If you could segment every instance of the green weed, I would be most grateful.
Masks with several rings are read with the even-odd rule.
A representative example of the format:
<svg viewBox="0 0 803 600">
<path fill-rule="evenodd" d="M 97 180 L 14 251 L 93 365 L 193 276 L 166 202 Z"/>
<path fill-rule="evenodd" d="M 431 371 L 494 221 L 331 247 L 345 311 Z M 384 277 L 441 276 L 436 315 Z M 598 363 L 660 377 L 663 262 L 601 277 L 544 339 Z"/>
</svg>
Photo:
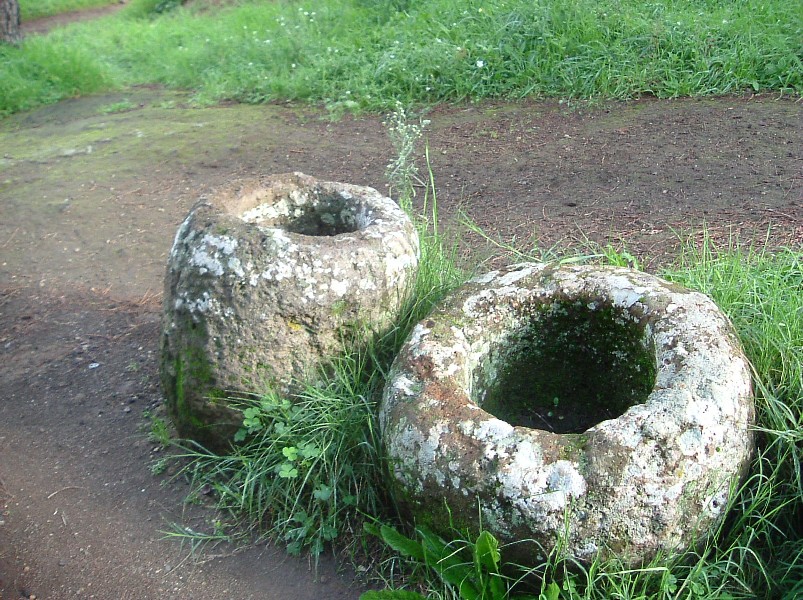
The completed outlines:
<svg viewBox="0 0 803 600">
<path fill-rule="evenodd" d="M 400 198 L 404 207 L 410 212 L 410 200 L 416 195 L 415 184 L 426 185 L 419 177 L 419 173 L 413 155 L 417 143 L 421 137 L 424 127 L 430 122 L 422 119 L 417 123 L 409 121 L 405 108 L 401 103 L 397 101 L 395 109 L 384 123 L 387 129 L 389 137 L 394 149 L 394 159 L 387 165 L 385 174 L 390 184 L 390 193 Z"/>
<path fill-rule="evenodd" d="M 176 523 L 170 523 L 170 529 L 162 532 L 163 538 L 179 542 L 181 547 L 187 549 L 187 554 L 182 562 L 200 557 L 206 551 L 222 543 L 230 543 L 236 540 L 228 531 L 228 525 L 219 519 L 213 519 L 209 525 L 211 525 L 211 531 L 203 531 L 180 525 Z"/>
<path fill-rule="evenodd" d="M 192 7 L 179 7 L 154 19 L 152 11 L 129 11 L 105 22 L 103 27 L 78 25 L 51 33 L 43 42 L 54 56 L 80 49 L 91 55 L 91 71 L 105 74 L 109 85 L 156 83 L 195 91 L 197 102 L 231 99 L 252 103 L 297 99 L 322 104 L 336 114 L 348 110 L 391 110 L 397 100 L 405 104 L 535 96 L 627 98 L 647 94 L 663 97 L 732 93 L 747 90 L 803 91 L 803 51 L 800 44 L 803 17 L 793 2 L 777 0 L 735 2 L 662 0 L 645 5 L 635 0 L 549 0 L 541 3 L 524 0 L 373 2 L 362 0 L 329 0 L 312 4 L 255 2 L 203 12 Z M 16 77 L 25 92 L 22 101 L 0 87 L 0 113 L 9 113 L 68 96 L 39 93 L 44 73 L 60 74 L 55 65 L 39 65 L 27 42 L 0 59 L 0 80 Z"/>
<path fill-rule="evenodd" d="M 447 541 L 426 528 L 417 528 L 414 538 L 406 537 L 391 526 L 365 523 L 366 532 L 378 537 L 394 551 L 402 556 L 424 565 L 437 576 L 451 595 L 466 600 L 505 600 L 509 598 L 520 600 L 557 600 L 560 589 L 556 583 L 542 584 L 542 591 L 539 597 L 526 593 L 517 593 L 512 591 L 521 579 L 516 580 L 502 572 L 504 564 L 498 540 L 487 531 L 482 531 L 474 541 L 453 540 Z M 414 592 L 400 590 L 370 591 L 361 595 L 360 600 L 426 600 L 425 596 Z"/>
<path fill-rule="evenodd" d="M 151 474 L 155 476 L 160 475 L 166 472 L 169 466 L 170 458 L 168 457 L 162 457 L 157 459 L 151 463 L 150 468 Z"/>
<path fill-rule="evenodd" d="M 99 108 L 98 112 L 102 114 L 111 114 L 130 111 L 136 107 L 137 105 L 128 100 L 122 100 L 122 101 L 105 105 Z"/>
<path fill-rule="evenodd" d="M 164 448 L 171 444 L 171 435 L 169 426 L 163 418 L 155 415 L 148 409 L 143 412 L 143 417 L 148 423 L 146 426 L 148 430 L 148 439 L 153 442 Z"/>
</svg>

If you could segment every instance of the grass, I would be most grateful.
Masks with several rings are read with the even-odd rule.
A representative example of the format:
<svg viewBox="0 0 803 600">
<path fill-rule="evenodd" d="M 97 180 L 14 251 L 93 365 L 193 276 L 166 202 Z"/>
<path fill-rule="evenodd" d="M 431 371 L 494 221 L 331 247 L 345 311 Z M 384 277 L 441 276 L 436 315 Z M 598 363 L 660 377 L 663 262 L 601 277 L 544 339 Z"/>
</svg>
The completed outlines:
<svg viewBox="0 0 803 600">
<path fill-rule="evenodd" d="M 118 0 L 20 0 L 20 12 L 21 20 L 24 21 L 90 8 L 94 8 L 113 4 L 117 4 Z"/>
<path fill-rule="evenodd" d="M 202 11 L 203 3 L 192 3 L 156 18 L 143 16 L 142 1 L 98 27 L 79 24 L 23 43 L 22 48 L 2 48 L 0 54 L 0 114 L 7 114 L 61 98 L 115 86 L 154 83 L 195 91 L 199 103 L 231 99 L 253 103 L 286 100 L 320 103 L 334 110 L 387 110 L 400 100 L 404 105 L 489 98 L 517 98 L 538 96 L 627 98 L 647 94 L 663 97 L 771 90 L 799 93 L 803 90 L 803 15 L 790 0 L 702 1 L 662 0 L 645 4 L 635 0 L 550 0 L 538 3 L 525 0 L 488 0 L 481 2 L 450 0 L 332 0 L 311 4 L 300 2 L 249 3 L 213 11 Z M 57 58 L 65 54 L 80 57 L 82 70 L 92 74 L 76 86 L 63 74 Z"/>
<path fill-rule="evenodd" d="M 54 103 L 65 98 L 111 89 L 115 84 L 107 69 L 98 63 L 87 49 L 79 47 L 58 47 L 48 42 L 47 37 L 30 37 L 24 41 L 23 51 L 0 45 L 0 116 L 6 113 L 29 109 L 42 104 Z M 24 51 L 24 61 L 20 58 Z"/>
</svg>

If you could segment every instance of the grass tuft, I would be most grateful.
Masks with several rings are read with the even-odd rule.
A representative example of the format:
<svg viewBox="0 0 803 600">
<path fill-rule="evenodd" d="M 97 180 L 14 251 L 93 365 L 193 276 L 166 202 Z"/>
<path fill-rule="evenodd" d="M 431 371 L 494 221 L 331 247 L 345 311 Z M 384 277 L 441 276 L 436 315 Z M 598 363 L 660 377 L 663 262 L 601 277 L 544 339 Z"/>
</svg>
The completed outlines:
<svg viewBox="0 0 803 600">
<path fill-rule="evenodd" d="M 95 59 L 90 50 L 76 46 L 56 47 L 44 37 L 31 37 L 23 41 L 22 47 L 0 45 L 0 116 L 29 109 L 42 104 L 53 103 L 66 98 L 113 88 L 115 84 L 107 69 Z"/>
<path fill-rule="evenodd" d="M 633 0 L 486 0 L 482 2 L 450 0 L 395 1 L 363 0 L 330 0 L 313 4 L 251 2 L 205 11 L 203 3 L 177 7 L 154 18 L 154 0 L 142 0 L 102 26 L 77 25 L 45 37 L 54 54 L 78 48 L 90 51 L 95 71 L 113 74 L 116 85 L 156 83 L 195 91 L 198 102 L 215 102 L 226 98 L 252 103 L 292 99 L 323 104 L 336 113 L 346 110 L 392 110 L 397 100 L 405 104 L 535 96 L 628 98 L 647 94 L 664 97 L 774 90 L 795 93 L 803 92 L 803 16 L 789 0 L 703 1 L 658 1 L 647 4 Z M 0 113 L 54 100 L 52 96 L 31 96 L 25 105 L 0 95 Z M 20 49 L 17 61 L 28 61 L 28 43 Z M 0 80 L 7 72 L 0 61 Z"/>
</svg>

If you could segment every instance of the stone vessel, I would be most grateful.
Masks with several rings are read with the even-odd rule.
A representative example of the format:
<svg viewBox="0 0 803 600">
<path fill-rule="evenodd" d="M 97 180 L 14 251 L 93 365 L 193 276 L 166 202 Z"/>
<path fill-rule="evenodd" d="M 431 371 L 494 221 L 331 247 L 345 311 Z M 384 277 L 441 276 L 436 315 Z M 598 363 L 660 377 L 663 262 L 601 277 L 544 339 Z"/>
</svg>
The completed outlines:
<svg viewBox="0 0 803 600">
<path fill-rule="evenodd" d="M 441 530 L 446 523 L 476 531 L 481 525 L 510 546 L 505 549 L 506 558 L 534 567 L 556 547 L 581 563 L 616 557 L 631 567 L 643 564 L 660 552 L 683 551 L 705 538 L 721 522 L 734 489 L 747 468 L 753 447 L 751 428 L 754 416 L 750 369 L 730 323 L 709 298 L 646 274 L 622 268 L 525 263 L 485 274 L 470 281 L 415 327 L 391 369 L 380 410 L 380 425 L 399 503 L 417 523 Z"/>
<path fill-rule="evenodd" d="M 419 247 L 416 229 L 406 214 L 391 200 L 371 188 L 316 180 L 299 172 L 237 182 L 197 202 L 178 230 L 169 256 L 165 283 L 161 354 L 161 376 L 170 414 L 180 434 L 212 448 L 226 446 L 243 421 L 236 399 L 271 390 L 289 396 L 319 377 L 329 361 L 354 344 L 359 344 L 392 326 L 416 277 Z"/>
</svg>

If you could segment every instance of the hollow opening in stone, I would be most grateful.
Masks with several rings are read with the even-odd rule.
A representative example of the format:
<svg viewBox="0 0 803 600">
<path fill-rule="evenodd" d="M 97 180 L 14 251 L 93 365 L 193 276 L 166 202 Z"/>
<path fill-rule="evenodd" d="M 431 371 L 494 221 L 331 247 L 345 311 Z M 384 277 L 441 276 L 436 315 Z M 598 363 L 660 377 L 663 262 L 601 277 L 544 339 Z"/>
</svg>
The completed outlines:
<svg viewBox="0 0 803 600">
<path fill-rule="evenodd" d="M 362 227 L 359 206 L 354 200 L 337 193 L 317 197 L 313 203 L 312 194 L 293 194 L 275 199 L 271 202 L 264 202 L 244 211 L 239 215 L 242 220 L 264 227 L 278 228 L 290 232 L 310 236 L 334 236 L 359 231 Z"/>
<path fill-rule="evenodd" d="M 491 352 L 476 381 L 475 389 L 485 390 L 484 398 L 479 400 L 483 409 L 510 424 L 559 433 L 580 433 L 603 421 L 621 416 L 629 407 L 645 401 L 655 385 L 656 371 L 654 347 L 642 324 L 630 317 L 627 311 L 596 300 L 568 300 L 536 307 L 525 326 L 511 334 Z"/>
</svg>

